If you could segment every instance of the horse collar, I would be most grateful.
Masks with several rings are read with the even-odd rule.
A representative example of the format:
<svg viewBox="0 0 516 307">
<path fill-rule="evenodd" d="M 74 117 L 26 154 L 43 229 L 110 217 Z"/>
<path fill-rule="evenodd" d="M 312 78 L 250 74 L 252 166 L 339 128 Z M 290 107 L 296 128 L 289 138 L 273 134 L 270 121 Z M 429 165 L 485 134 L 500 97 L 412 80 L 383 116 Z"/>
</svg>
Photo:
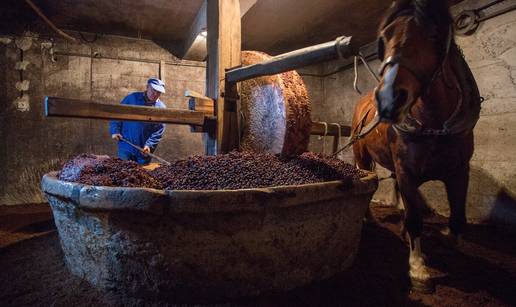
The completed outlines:
<svg viewBox="0 0 516 307">
<path fill-rule="evenodd" d="M 458 92 L 458 100 L 455 109 L 446 121 L 442 125 L 442 129 L 424 128 L 421 122 L 409 114 L 403 122 L 392 125 L 395 130 L 398 134 L 402 134 L 414 136 L 436 136 L 457 135 L 473 129 L 480 115 L 480 106 L 483 100 L 479 93 L 473 76 L 457 46 L 453 44 L 458 57 L 458 65 L 457 70 L 451 69 L 454 75 L 453 82 L 453 86 Z M 438 71 L 442 72 L 443 68 Z M 447 81 L 443 78 L 443 82 Z"/>
</svg>

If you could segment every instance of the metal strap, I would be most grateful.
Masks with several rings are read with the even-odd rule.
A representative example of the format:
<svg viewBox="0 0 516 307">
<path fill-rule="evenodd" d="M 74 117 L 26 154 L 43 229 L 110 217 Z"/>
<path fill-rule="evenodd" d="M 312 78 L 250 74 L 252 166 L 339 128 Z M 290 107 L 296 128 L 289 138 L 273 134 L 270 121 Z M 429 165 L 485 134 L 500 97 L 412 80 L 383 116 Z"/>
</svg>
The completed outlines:
<svg viewBox="0 0 516 307">
<path fill-rule="evenodd" d="M 318 137 L 318 140 L 323 140 L 322 148 L 322 152 L 324 155 L 326 143 L 326 137 L 328 133 L 328 123 L 326 122 L 322 122 L 322 123 L 324 126 L 324 135 Z"/>
</svg>

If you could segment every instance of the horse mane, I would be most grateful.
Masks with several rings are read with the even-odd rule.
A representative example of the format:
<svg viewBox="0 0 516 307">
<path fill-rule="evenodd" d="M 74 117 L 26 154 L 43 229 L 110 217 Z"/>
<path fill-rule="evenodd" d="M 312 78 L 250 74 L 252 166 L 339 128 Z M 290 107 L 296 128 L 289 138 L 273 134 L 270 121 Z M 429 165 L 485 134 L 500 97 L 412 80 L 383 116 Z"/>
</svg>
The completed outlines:
<svg viewBox="0 0 516 307">
<path fill-rule="evenodd" d="M 379 32 L 396 19 L 401 16 L 413 16 L 416 22 L 420 25 L 431 31 L 430 33 L 436 38 L 439 43 L 446 44 L 450 27 L 453 21 L 453 19 L 449 11 L 448 0 L 398 0 L 393 2 L 391 6 L 387 11 L 380 23 Z"/>
</svg>

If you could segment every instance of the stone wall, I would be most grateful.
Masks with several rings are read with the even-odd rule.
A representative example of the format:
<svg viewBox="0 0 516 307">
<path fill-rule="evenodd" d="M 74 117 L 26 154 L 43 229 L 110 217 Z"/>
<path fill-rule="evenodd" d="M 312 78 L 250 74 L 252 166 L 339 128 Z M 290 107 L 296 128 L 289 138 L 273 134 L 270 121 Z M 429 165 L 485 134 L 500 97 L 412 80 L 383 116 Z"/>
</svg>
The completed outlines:
<svg viewBox="0 0 516 307">
<path fill-rule="evenodd" d="M 486 99 L 482 105 L 481 117 L 475 129 L 475 152 L 471 162 L 471 169 L 467 203 L 468 220 L 472 222 L 493 222 L 499 224 L 516 226 L 516 161 L 514 157 L 516 148 L 516 10 L 483 22 L 472 36 L 458 36 L 456 40 L 473 72 L 478 84 L 481 94 Z M 354 107 L 360 97 L 353 89 L 354 70 L 350 68 L 336 74 L 323 77 L 323 100 L 320 106 L 313 106 L 313 117 L 350 124 Z M 449 211 L 443 184 L 439 182 L 430 182 L 423 185 L 421 189 L 430 206 L 441 214 L 448 215 Z M 392 179 L 384 179 L 373 199 L 380 202 L 393 203 L 392 186 Z M 376 83 L 360 65 L 358 86 L 364 91 L 373 89 Z M 462 9 L 478 7 L 480 1 L 466 1 L 452 8 L 455 13 Z M 325 75 L 337 68 L 338 63 L 328 63 L 324 69 Z M 315 151 L 322 151 L 320 142 L 313 142 L 311 148 Z M 352 154 L 350 149 L 342 158 L 352 161 Z M 379 67 L 379 63 L 376 59 L 370 63 L 375 70 Z M 386 177 L 389 173 L 379 168 L 380 177 Z M 331 138 L 328 138 L 327 144 L 331 143 Z"/>
<path fill-rule="evenodd" d="M 129 92 L 145 90 L 147 78 L 160 75 L 166 81 L 167 91 L 161 98 L 169 108 L 187 108 L 187 100 L 183 95 L 186 88 L 203 93 L 205 89 L 205 62 L 181 61 L 151 41 L 109 36 L 86 34 L 88 41 L 95 40 L 90 43 L 72 44 L 62 40 L 56 40 L 51 51 L 49 39 L 35 37 L 34 33 L 27 33 L 26 38 L 4 36 L 0 46 L 0 96 L 0 205 L 42 202 L 38 185 L 42 174 L 50 170 L 58 169 L 63 162 L 77 154 L 87 152 L 101 154 L 116 155 L 116 143 L 111 140 L 108 130 L 108 121 L 100 120 L 57 118 L 44 117 L 43 103 L 45 95 L 90 100 L 117 105 Z M 200 134 L 191 134 L 187 126 L 168 125 L 165 136 L 155 153 L 167 159 L 174 159 L 204 152 Z M 28 80 L 28 91 L 20 92 L 17 88 L 17 82 Z M 23 59 L 26 70 L 17 70 L 15 65 Z M 24 85 L 19 83 L 18 88 Z"/>
</svg>

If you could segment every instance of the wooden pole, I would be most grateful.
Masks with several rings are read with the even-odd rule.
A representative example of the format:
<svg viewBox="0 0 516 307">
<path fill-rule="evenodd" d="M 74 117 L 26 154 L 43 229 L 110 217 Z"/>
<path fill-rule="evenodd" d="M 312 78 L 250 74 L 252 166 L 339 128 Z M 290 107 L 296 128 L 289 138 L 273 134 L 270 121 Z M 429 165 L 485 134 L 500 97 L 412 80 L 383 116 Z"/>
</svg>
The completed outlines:
<svg viewBox="0 0 516 307">
<path fill-rule="evenodd" d="M 215 138 L 211 134 L 205 140 L 206 154 L 210 155 L 227 152 L 238 146 L 239 130 L 237 125 L 238 103 L 236 86 L 230 85 L 226 88 L 225 75 L 226 69 L 240 65 L 241 61 L 241 34 L 240 5 L 239 0 L 207 0 L 207 23 L 208 27 L 207 42 L 208 57 L 207 74 L 207 96 L 214 99 L 216 106 L 215 108 L 217 120 Z"/>
</svg>

